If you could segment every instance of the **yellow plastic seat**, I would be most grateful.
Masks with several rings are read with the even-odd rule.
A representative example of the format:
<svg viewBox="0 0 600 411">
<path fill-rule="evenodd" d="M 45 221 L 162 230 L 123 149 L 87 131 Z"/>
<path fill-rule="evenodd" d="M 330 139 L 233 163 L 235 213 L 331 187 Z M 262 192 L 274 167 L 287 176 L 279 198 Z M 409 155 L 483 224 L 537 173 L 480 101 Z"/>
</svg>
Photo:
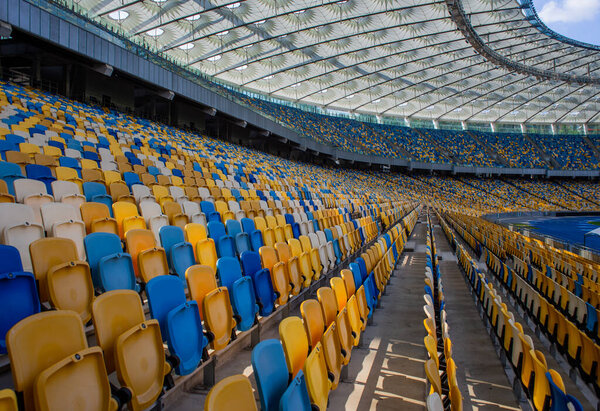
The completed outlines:
<svg viewBox="0 0 600 411">
<path fill-rule="evenodd" d="M 39 239 L 31 243 L 29 247 L 32 263 L 34 273 L 39 285 L 39 293 L 41 302 L 49 301 L 48 273 L 54 268 L 79 259 L 75 243 L 71 239 L 56 237 L 48 237 Z"/>
<path fill-rule="evenodd" d="M 199 240 L 196 245 L 196 259 L 199 264 L 205 265 L 211 267 L 216 273 L 217 254 L 215 244 L 213 238 L 208 238 L 204 240 Z"/>
<path fill-rule="evenodd" d="M 353 275 L 350 269 L 342 269 L 340 273 L 341 277 L 344 282 L 345 287 L 347 296 L 349 298 L 355 294 L 355 284 Z"/>
<path fill-rule="evenodd" d="M 165 360 L 165 354 L 158 320 L 147 320 L 129 329 L 118 336 L 114 346 L 116 370 L 120 385 L 129 389 L 132 393 L 132 397 L 129 403 L 129 409 L 136 411 L 145 410 L 156 401 L 162 392 L 164 377 L 171 372 L 171 368 Z"/>
<path fill-rule="evenodd" d="M 151 230 L 141 229 L 133 229 L 128 231 L 125 238 L 127 251 L 131 256 L 134 270 L 137 278 L 141 278 L 139 260 L 139 256 L 143 251 L 155 248 L 156 244 L 155 236 Z"/>
<path fill-rule="evenodd" d="M 9 389 L 2 389 L 0 392 L 0 410 L 5 411 L 18 411 L 18 408 L 16 395 L 13 390 Z"/>
<path fill-rule="evenodd" d="M 335 322 L 339 337 L 341 347 L 345 352 L 343 359 L 344 365 L 348 364 L 350 360 L 351 356 L 351 352 L 354 344 L 354 338 L 352 328 L 348 316 L 347 310 L 344 308 L 337 316 Z"/>
<path fill-rule="evenodd" d="M 324 354 L 322 345 L 319 343 L 312 351 L 306 360 L 303 369 L 306 381 L 306 383 L 311 403 L 317 406 L 319 410 L 326 410 L 327 408 L 328 396 L 332 386 L 332 382 L 329 378 Z"/>
<path fill-rule="evenodd" d="M 134 290 L 112 290 L 104 293 L 97 297 L 92 305 L 93 321 L 96 340 L 97 344 L 102 348 L 107 371 L 111 374 L 115 369 L 115 356 L 114 351 L 117 338 L 126 331 L 144 322 L 145 317 L 141 301 L 139 296 Z"/>
<path fill-rule="evenodd" d="M 364 321 L 361 317 L 359 312 L 357 300 L 355 295 L 352 295 L 348 301 L 346 308 L 348 313 L 348 317 L 352 331 L 353 341 L 353 345 L 355 346 L 359 345 L 362 328 L 363 322 Z"/>
<path fill-rule="evenodd" d="M 167 187 L 164 186 L 159 184 L 152 185 L 152 190 L 153 194 L 161 206 L 165 203 L 169 201 L 174 201 Z"/>
<path fill-rule="evenodd" d="M 290 379 L 295 377 L 298 371 L 300 371 L 303 367 L 309 351 L 309 343 L 302 320 L 298 317 L 292 316 L 282 320 L 279 325 L 279 334 L 285 355 L 289 373 L 291 378 Z"/>
<path fill-rule="evenodd" d="M 162 275 L 169 275 L 169 268 L 166 253 L 164 249 L 160 247 L 154 247 L 139 252 L 137 259 L 140 277 L 143 282 L 148 283 L 153 278 Z"/>
<path fill-rule="evenodd" d="M 316 346 L 317 343 L 321 341 L 325 327 L 322 311 L 319 302 L 314 299 L 309 299 L 302 302 L 300 308 L 304 326 L 309 343 L 309 350 Z"/>
<path fill-rule="evenodd" d="M 136 200 L 131 194 L 128 187 L 124 182 L 120 181 L 115 181 L 107 184 L 109 189 L 108 191 L 112 198 L 114 202 L 124 201 L 125 202 L 129 202 L 136 205 Z"/>
<path fill-rule="evenodd" d="M 335 321 L 338 313 L 337 304 L 334 293 L 332 289 L 328 287 L 322 287 L 317 290 L 317 297 L 319 302 L 320 302 L 326 327 L 328 327 L 331 323 Z"/>
<path fill-rule="evenodd" d="M 87 233 L 100 232 L 107 232 L 119 235 L 118 225 L 115 219 L 110 217 L 110 213 L 107 205 L 102 203 L 94 202 L 86 202 L 81 205 L 80 209 L 81 215 L 85 225 Z"/>
<path fill-rule="evenodd" d="M 234 375 L 222 379 L 211 389 L 205 401 L 204 411 L 223 411 L 227 410 L 250 411 L 258 411 L 251 384 L 247 377 L 243 375 Z"/>
<path fill-rule="evenodd" d="M 442 398 L 442 386 L 438 367 L 433 359 L 428 359 L 425 364 L 425 370 L 428 382 L 431 386 L 430 393 L 437 393 Z"/>
<path fill-rule="evenodd" d="M 79 176 L 76 170 L 68 167 L 58 166 L 55 170 L 57 180 L 61 180 L 73 182 L 79 186 L 80 190 L 82 190 L 82 186 L 83 182 Z"/>
<path fill-rule="evenodd" d="M 203 301 L 205 296 L 210 292 L 218 288 L 214 270 L 210 266 L 202 265 L 193 265 L 188 268 L 185 273 L 187 284 L 191 299 L 196 301 L 200 314 L 201 318 L 203 318 Z"/>
<path fill-rule="evenodd" d="M 117 401 L 111 397 L 111 390 L 103 358 L 101 347 L 91 347 L 78 352 L 59 361 L 40 373 L 35 382 L 35 391 L 37 411 L 68 410 L 80 410 L 115 411 L 118 407 Z"/>
<path fill-rule="evenodd" d="M 114 217 L 117 222 L 120 236 L 123 240 L 129 230 L 136 229 L 146 229 L 145 219 L 139 215 L 137 206 L 128 202 L 120 201 L 112 204 Z"/>
<path fill-rule="evenodd" d="M 436 365 L 439 369 L 439 358 L 437 350 L 437 342 L 435 338 L 431 335 L 427 335 L 424 339 L 424 344 L 428 352 L 430 358 L 434 360 L 436 364 Z"/>
<path fill-rule="evenodd" d="M 202 224 L 196 223 L 187 223 L 184 228 L 185 237 L 186 241 L 190 243 L 195 250 L 198 242 L 202 240 L 206 240 L 208 238 L 206 228 Z"/>
<path fill-rule="evenodd" d="M 369 311 L 369 307 L 367 302 L 365 293 L 364 286 L 361 285 L 357 291 L 356 294 L 357 303 L 359 312 L 362 319 L 362 330 L 364 331 L 366 328 Z"/>
<path fill-rule="evenodd" d="M 277 304 L 282 305 L 288 301 L 290 288 L 290 283 L 285 264 L 278 261 L 277 253 L 273 247 L 268 246 L 264 246 L 259 248 L 259 252 L 261 259 L 262 267 L 269 269 L 274 290 L 278 296 L 277 297 Z"/>
<path fill-rule="evenodd" d="M 234 319 L 228 291 L 226 287 L 219 287 L 205 295 L 203 301 L 203 307 L 204 321 L 207 331 L 211 332 L 214 338 L 210 343 L 212 349 L 216 350 L 220 350 L 226 347 L 229 343 L 231 339 L 235 334 L 236 321 Z"/>
<path fill-rule="evenodd" d="M 164 213 L 169 219 L 170 225 L 177 226 L 183 229 L 185 228 L 189 221 L 189 219 L 187 215 L 183 213 L 181 206 L 179 203 L 172 201 L 167 201 L 162 204 Z"/>
<path fill-rule="evenodd" d="M 84 261 L 72 261 L 74 260 L 51 267 L 48 271 L 47 276 L 47 281 L 49 293 L 49 300 L 53 308 L 60 310 L 71 310 L 77 312 L 80 316 L 84 325 L 92 318 L 92 304 L 94 300 L 94 288 L 88 263 Z"/>
<path fill-rule="evenodd" d="M 551 395 L 549 383 L 545 373 L 549 370 L 544 356 L 542 352 L 537 350 L 530 350 L 530 355 L 533 363 L 534 373 L 533 401 L 535 409 L 541 411 L 545 409 L 544 405 Z"/>
<path fill-rule="evenodd" d="M 70 311 L 50 311 L 32 315 L 22 320 L 11 328 L 6 335 L 7 346 L 15 390 L 23 394 L 25 409 L 34 410 L 35 379 L 42 371 L 62 360 L 78 352 L 88 348 L 87 340 L 80 317 L 77 313 Z"/>
<path fill-rule="evenodd" d="M 346 292 L 346 287 L 344 281 L 341 277 L 334 277 L 330 279 L 330 285 L 334 293 L 335 299 L 336 299 L 337 307 L 338 312 L 345 308 L 347 303 L 348 298 Z"/>
<path fill-rule="evenodd" d="M 335 323 L 332 323 L 327 329 L 323 335 L 321 342 L 328 371 L 334 376 L 331 388 L 333 390 L 337 388 L 339 381 L 342 368 L 344 364 L 344 357 L 339 339 L 339 335 Z"/>
</svg>

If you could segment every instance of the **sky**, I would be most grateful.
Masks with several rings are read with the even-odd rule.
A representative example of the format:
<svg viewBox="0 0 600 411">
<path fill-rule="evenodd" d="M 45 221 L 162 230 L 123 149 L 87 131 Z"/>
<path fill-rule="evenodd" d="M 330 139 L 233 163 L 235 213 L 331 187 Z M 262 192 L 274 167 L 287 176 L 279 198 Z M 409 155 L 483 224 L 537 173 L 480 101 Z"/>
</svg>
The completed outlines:
<svg viewBox="0 0 600 411">
<path fill-rule="evenodd" d="M 550 28 L 556 32 L 568 37 L 581 41 L 597 45 L 600 45 L 600 0 L 534 0 L 534 4 L 537 12 L 543 22 Z"/>
</svg>

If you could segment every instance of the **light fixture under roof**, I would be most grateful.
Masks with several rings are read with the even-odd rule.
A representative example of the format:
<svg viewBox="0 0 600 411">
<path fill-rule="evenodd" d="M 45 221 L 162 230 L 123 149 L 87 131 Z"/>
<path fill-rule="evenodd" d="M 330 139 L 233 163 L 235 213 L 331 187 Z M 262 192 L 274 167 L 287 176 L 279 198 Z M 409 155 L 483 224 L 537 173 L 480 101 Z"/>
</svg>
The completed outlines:
<svg viewBox="0 0 600 411">
<path fill-rule="evenodd" d="M 352 94 L 345 97 L 347 99 L 351 99 L 355 97 L 355 96 L 356 95 Z"/>
<path fill-rule="evenodd" d="M 184 50 L 189 50 L 193 48 L 195 46 L 194 43 L 187 43 L 182 45 L 181 46 L 180 44 L 179 49 Z"/>
<path fill-rule="evenodd" d="M 296 88 L 300 86 L 302 84 L 300 83 L 296 83 L 290 86 L 292 88 Z"/>
<path fill-rule="evenodd" d="M 229 4 L 225 6 L 225 7 L 229 9 L 233 9 L 237 8 L 241 6 L 241 2 L 234 2 L 236 3 Z"/>
<path fill-rule="evenodd" d="M 371 102 L 375 104 L 376 104 L 382 101 L 380 100 L 382 99 L 376 99 Z"/>
<path fill-rule="evenodd" d="M 569 113 L 569 116 L 577 116 L 581 113 L 578 111 L 573 112 Z"/>
<path fill-rule="evenodd" d="M 220 54 L 216 55 L 215 55 L 207 58 L 208 61 L 215 62 L 221 59 L 222 57 L 222 55 Z"/>
<path fill-rule="evenodd" d="M 234 68 L 238 71 L 242 71 L 248 68 L 248 65 L 244 65 Z"/>
<path fill-rule="evenodd" d="M 192 15 L 185 18 L 185 20 L 192 21 L 194 21 L 200 19 L 201 16 L 200 13 L 198 13 L 193 15 Z"/>
<path fill-rule="evenodd" d="M 400 107 L 404 107 L 408 105 L 408 104 L 409 103 L 405 102 L 398 105 Z"/>
<path fill-rule="evenodd" d="M 223 31 L 215 34 L 218 36 L 224 36 L 228 34 L 229 32 L 229 30 L 225 30 Z"/>
<path fill-rule="evenodd" d="M 154 28 L 156 29 L 152 29 L 146 32 L 146 34 L 153 37 L 157 37 L 163 34 L 164 32 L 165 31 L 161 28 Z"/>
<path fill-rule="evenodd" d="M 261 20 L 254 23 L 256 25 L 261 25 L 265 23 L 267 21 L 265 20 Z"/>
<path fill-rule="evenodd" d="M 109 18 L 113 19 L 114 20 L 121 21 L 125 19 L 129 16 L 129 13 L 127 11 L 121 10 L 116 10 L 118 11 L 114 11 L 108 14 Z"/>
<path fill-rule="evenodd" d="M 269 75 L 263 78 L 266 80 L 269 80 L 275 77 L 273 76 L 275 75 Z"/>
</svg>

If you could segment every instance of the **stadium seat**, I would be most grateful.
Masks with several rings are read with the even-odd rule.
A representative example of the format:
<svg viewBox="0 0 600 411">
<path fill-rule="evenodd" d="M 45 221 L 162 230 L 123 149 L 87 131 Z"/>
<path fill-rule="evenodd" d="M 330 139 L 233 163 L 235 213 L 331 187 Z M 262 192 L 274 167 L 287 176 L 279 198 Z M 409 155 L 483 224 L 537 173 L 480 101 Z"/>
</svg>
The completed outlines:
<svg viewBox="0 0 600 411">
<path fill-rule="evenodd" d="M 344 359 L 346 356 L 346 352 L 342 347 L 340 343 L 339 335 L 336 324 L 332 323 L 325 331 L 320 342 L 327 367 L 328 371 L 333 378 L 330 378 L 332 390 L 336 389 L 339 383 L 342 368 L 344 365 Z"/>
<path fill-rule="evenodd" d="M 324 331 L 326 329 L 320 304 L 316 299 L 309 299 L 302 302 L 300 306 L 300 310 L 309 345 L 309 350 L 316 346 L 317 343 L 320 342 Z"/>
<path fill-rule="evenodd" d="M 247 377 L 243 375 L 234 375 L 222 379 L 211 389 L 205 401 L 204 411 L 214 411 L 240 409 L 251 411 L 257 411 L 257 408 L 251 384 Z"/>
<path fill-rule="evenodd" d="M 32 271 L 32 264 L 29 249 L 29 244 L 36 240 L 44 237 L 44 232 L 43 227 L 35 222 L 33 211 L 29 206 L 21 204 L 0 203 L 0 232 L 2 236 L 4 244 L 13 246 L 19 250 L 23 267 L 25 271 Z"/>
<path fill-rule="evenodd" d="M 287 388 L 288 376 L 288 370 L 286 364 L 285 355 L 280 341 L 276 339 L 268 339 L 261 342 L 253 348 L 252 353 L 251 361 L 261 404 L 261 410 L 279 410 L 279 405 L 283 395 Z"/>
<path fill-rule="evenodd" d="M 178 358 L 179 362 L 175 371 L 182 376 L 193 372 L 201 361 L 208 342 L 202 331 L 202 326 L 196 301 L 186 301 L 184 289 L 180 280 L 173 276 L 160 276 L 152 279 L 147 283 L 146 290 L 151 316 L 159 321 L 162 336 L 168 343 L 170 353 Z"/>
<path fill-rule="evenodd" d="M 242 253 L 240 258 L 244 274 L 251 277 L 254 287 L 256 297 L 259 308 L 260 316 L 267 316 L 274 312 L 276 296 L 273 287 L 269 270 L 261 268 L 261 262 L 259 253 L 252 251 L 246 251 Z"/>
<path fill-rule="evenodd" d="M 191 300 L 196 301 L 201 316 L 203 319 L 203 301 L 205 296 L 210 292 L 218 288 L 214 270 L 211 267 L 203 265 L 193 265 L 186 270 L 186 279 Z"/>
<path fill-rule="evenodd" d="M 169 265 L 174 273 L 179 276 L 182 282 L 185 283 L 185 273 L 188 268 L 195 264 L 195 258 L 194 249 L 192 245 L 184 240 L 184 232 L 180 227 L 174 226 L 163 226 L 160 230 L 160 235 L 161 243 L 167 254 Z"/>
<path fill-rule="evenodd" d="M 62 266 L 71 262 L 75 262 L 79 260 L 75 243 L 72 240 L 64 238 L 42 238 L 33 242 L 29 245 L 33 268 L 33 272 L 39 285 L 39 293 L 41 302 L 49 301 L 48 274 L 57 267 Z"/>
<path fill-rule="evenodd" d="M 88 344 L 81 319 L 77 313 L 68 311 L 52 311 L 35 314 L 24 319 L 10 329 L 6 336 L 6 340 L 15 390 L 23 395 L 24 404 L 26 409 L 37 409 L 34 406 L 37 390 L 35 389 L 36 379 L 42 372 L 63 359 L 71 357 L 88 348 Z"/>
<path fill-rule="evenodd" d="M 323 347 L 319 343 L 311 352 L 306 359 L 303 370 L 311 403 L 317 406 L 319 410 L 326 410 L 327 406 L 329 393 L 331 389 L 332 383 L 331 379 L 328 373 L 323 351 Z"/>
<path fill-rule="evenodd" d="M 235 246 L 234 239 L 226 234 L 225 227 L 220 221 L 209 221 L 208 226 L 208 231 L 209 237 L 214 240 L 219 258 L 224 257 L 236 257 L 236 250 Z"/>
<path fill-rule="evenodd" d="M 212 350 L 220 350 L 226 347 L 231 340 L 235 338 L 235 332 L 236 322 L 234 319 L 228 291 L 226 287 L 218 287 L 204 296 L 203 303 L 203 310 L 204 320 L 207 331 L 212 334 L 209 338 Z"/>
<path fill-rule="evenodd" d="M 131 256 L 123 251 L 120 239 L 116 234 L 99 232 L 90 234 L 85 237 L 84 241 L 86 252 L 87 260 L 90 266 L 94 286 L 104 292 L 107 291 L 121 289 L 127 289 L 139 291 L 139 287 L 136 283 L 135 275 Z"/>
<path fill-rule="evenodd" d="M 309 344 L 302 320 L 298 317 L 293 316 L 283 319 L 279 324 L 279 334 L 285 355 L 288 368 L 289 380 L 293 379 L 296 375 L 303 367 L 309 351 Z"/>
<path fill-rule="evenodd" d="M 337 304 L 334 293 L 332 289 L 328 287 L 322 287 L 317 290 L 317 297 L 321 307 L 325 324 L 326 328 L 327 327 L 336 320 L 336 317 L 338 313 Z"/>
<path fill-rule="evenodd" d="M 196 261 L 200 264 L 210 266 L 216 273 L 216 267 L 218 259 L 214 241 L 212 238 L 208 238 L 205 240 L 200 240 L 196 245 Z"/>
<path fill-rule="evenodd" d="M 18 411 L 17 397 L 14 392 L 10 389 L 2 389 L 0 392 L 0 408 L 4 411 Z"/>
<path fill-rule="evenodd" d="M 89 266 L 85 261 L 69 261 L 62 264 L 52 266 L 48 270 L 46 279 L 49 295 L 49 301 L 52 307 L 59 310 L 71 310 L 79 314 L 85 325 L 92 317 L 91 306 L 94 299 L 94 289 Z"/>
<path fill-rule="evenodd" d="M 86 231 L 88 234 L 96 232 L 103 232 L 117 234 L 118 236 L 118 226 L 116 220 L 110 216 L 110 209 L 104 204 L 91 202 L 82 204 L 80 210 L 82 219 L 85 225 Z"/>
</svg>

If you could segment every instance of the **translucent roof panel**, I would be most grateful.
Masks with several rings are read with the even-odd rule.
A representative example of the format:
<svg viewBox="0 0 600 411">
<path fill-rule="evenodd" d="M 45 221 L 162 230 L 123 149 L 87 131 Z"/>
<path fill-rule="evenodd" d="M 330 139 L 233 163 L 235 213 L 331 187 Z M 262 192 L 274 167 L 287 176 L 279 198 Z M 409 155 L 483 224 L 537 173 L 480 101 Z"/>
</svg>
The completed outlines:
<svg viewBox="0 0 600 411">
<path fill-rule="evenodd" d="M 599 48 L 569 41 L 541 26 L 529 0 L 457 0 L 463 19 L 463 24 L 451 13 L 446 1 L 407 0 L 248 0 L 242 1 L 210 0 L 77 0 L 77 7 L 89 17 L 113 28 L 160 54 L 215 78 L 264 95 L 330 109 L 387 116 L 477 122 L 554 123 L 558 122 L 581 123 L 598 120 L 600 92 Z M 537 71 L 544 73 L 562 73 L 565 78 L 557 79 L 536 75 Z M 512 64 L 537 70 L 534 74 L 510 68 Z M 502 58 L 500 63 L 478 48 L 477 43 L 493 54 Z M 465 37 L 465 30 L 474 35 Z"/>
</svg>

